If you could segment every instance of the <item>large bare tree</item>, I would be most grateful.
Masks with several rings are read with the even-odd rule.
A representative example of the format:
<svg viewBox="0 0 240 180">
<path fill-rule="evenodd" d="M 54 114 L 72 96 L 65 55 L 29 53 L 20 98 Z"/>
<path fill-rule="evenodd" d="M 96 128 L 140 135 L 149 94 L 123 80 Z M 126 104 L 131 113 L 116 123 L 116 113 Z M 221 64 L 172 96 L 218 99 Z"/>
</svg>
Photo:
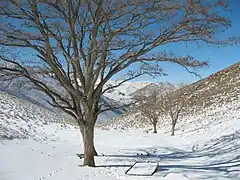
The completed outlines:
<svg viewBox="0 0 240 180">
<path fill-rule="evenodd" d="M 196 68 L 207 65 L 207 63 L 190 57 L 179 57 L 172 52 L 157 50 L 156 48 L 166 44 L 191 41 L 195 41 L 219 45 L 233 42 L 233 39 L 221 41 L 216 36 L 218 32 L 224 31 L 231 25 L 230 21 L 219 12 L 227 10 L 227 3 L 222 0 L 204 0 L 196 2 L 192 0 L 94 0 L 1 0 L 0 5 L 0 39 L 1 51 L 0 60 L 6 62 L 0 66 L 1 76 L 11 76 L 11 78 L 25 78 L 41 91 L 51 98 L 50 104 L 61 109 L 77 120 L 83 137 L 84 147 L 84 165 L 95 166 L 94 157 L 96 153 L 94 146 L 94 128 L 98 115 L 104 110 L 99 103 L 101 97 L 105 92 L 114 88 L 127 81 L 145 74 L 156 75 L 161 75 L 162 71 L 159 63 L 168 62 L 177 64 L 185 68 L 191 73 Z M 113 76 L 128 68 L 127 75 L 124 80 L 113 86 L 104 86 Z M 53 86 L 53 82 L 57 82 L 57 86 Z M 137 66 L 130 66 L 136 62 Z"/>
</svg>

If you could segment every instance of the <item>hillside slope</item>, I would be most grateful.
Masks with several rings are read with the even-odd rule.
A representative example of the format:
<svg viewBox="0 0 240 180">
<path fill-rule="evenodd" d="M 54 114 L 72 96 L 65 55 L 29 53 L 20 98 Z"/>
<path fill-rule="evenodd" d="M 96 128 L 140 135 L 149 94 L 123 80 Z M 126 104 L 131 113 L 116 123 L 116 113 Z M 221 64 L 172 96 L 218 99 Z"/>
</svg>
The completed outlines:
<svg viewBox="0 0 240 180">
<path fill-rule="evenodd" d="M 49 135 L 45 130 L 45 128 L 51 126 L 52 123 L 57 123 L 59 128 L 66 126 L 58 123 L 70 122 L 69 117 L 62 113 L 56 113 L 50 110 L 37 105 L 30 102 L 4 92 L 0 91 L 0 139 L 11 139 L 18 138 L 22 139 L 29 138 L 39 138 L 43 139 L 48 137 Z M 49 132 L 50 134 L 54 134 L 54 132 Z"/>
<path fill-rule="evenodd" d="M 185 92 L 192 95 L 192 96 L 187 104 L 188 106 L 189 107 L 198 109 L 199 108 L 203 109 L 208 107 L 212 105 L 217 105 L 221 106 L 223 104 L 228 103 L 234 101 L 238 101 L 240 106 L 240 62 L 233 65 L 214 74 L 213 74 L 206 78 L 195 83 L 189 85 L 184 88 Z M 178 95 L 182 95 L 183 94 L 178 94 L 178 92 L 175 93 Z"/>
</svg>

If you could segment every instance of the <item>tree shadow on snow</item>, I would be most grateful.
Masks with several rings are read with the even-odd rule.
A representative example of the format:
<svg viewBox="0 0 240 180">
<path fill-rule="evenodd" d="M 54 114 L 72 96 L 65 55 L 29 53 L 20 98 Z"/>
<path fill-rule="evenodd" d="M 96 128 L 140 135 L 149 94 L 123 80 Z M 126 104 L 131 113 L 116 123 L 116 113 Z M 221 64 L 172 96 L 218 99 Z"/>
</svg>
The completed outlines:
<svg viewBox="0 0 240 180">
<path fill-rule="evenodd" d="M 224 177 L 232 179 L 238 179 L 240 172 L 240 156 L 239 152 L 240 146 L 240 132 L 235 132 L 235 133 L 217 138 L 219 139 L 212 140 L 206 143 L 193 146 L 190 150 L 184 150 L 168 147 L 163 147 L 159 146 L 142 149 L 137 149 L 135 150 L 131 149 L 125 150 L 126 154 L 106 155 L 104 156 L 110 157 L 108 161 L 115 162 L 129 162 L 130 164 L 137 161 L 140 162 L 159 162 L 159 167 L 155 173 L 156 177 L 158 175 L 162 176 L 162 173 L 170 172 L 195 173 L 201 173 L 205 175 L 200 179 L 208 179 L 215 178 Z M 119 165 L 113 165 L 117 167 Z"/>
<path fill-rule="evenodd" d="M 97 165 L 94 167 L 99 168 L 124 168 L 128 167 L 128 168 L 132 166 L 133 165 L 127 165 L 113 164 L 108 164 L 106 165 Z M 77 165 L 80 167 L 84 167 L 84 165 Z"/>
</svg>

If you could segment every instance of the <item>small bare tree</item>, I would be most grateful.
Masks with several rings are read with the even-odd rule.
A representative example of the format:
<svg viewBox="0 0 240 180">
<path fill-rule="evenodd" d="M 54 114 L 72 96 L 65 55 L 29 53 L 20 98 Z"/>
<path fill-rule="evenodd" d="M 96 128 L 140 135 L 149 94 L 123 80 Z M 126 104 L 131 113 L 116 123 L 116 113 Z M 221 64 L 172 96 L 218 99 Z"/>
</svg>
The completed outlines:
<svg viewBox="0 0 240 180">
<path fill-rule="evenodd" d="M 167 114 L 171 119 L 171 134 L 173 137 L 175 133 L 175 129 L 179 116 L 183 109 L 185 105 L 186 99 L 187 98 L 182 95 L 184 95 L 181 88 L 184 86 L 182 84 L 178 86 L 174 85 L 170 83 L 167 83 L 161 86 L 161 91 L 159 101 L 159 107 L 161 110 L 161 112 Z M 177 90 L 178 92 L 175 91 Z"/>
<path fill-rule="evenodd" d="M 147 96 L 135 96 L 134 99 L 136 100 L 137 104 L 134 108 L 141 112 L 141 115 L 147 118 L 153 127 L 153 133 L 157 133 L 157 126 L 159 115 L 159 110 L 157 104 L 158 100 L 157 91 L 153 91 L 152 94 L 151 94 Z"/>
<path fill-rule="evenodd" d="M 183 67 L 188 71 L 193 73 L 195 69 L 207 65 L 207 62 L 201 61 L 189 56 L 181 57 L 167 51 L 155 51 L 158 47 L 171 43 L 197 41 L 210 44 L 221 45 L 235 42 L 234 38 L 218 41 L 216 34 L 227 29 L 232 23 L 219 11 L 224 11 L 228 8 L 226 1 L 215 0 L 211 1 L 205 0 L 196 2 L 192 0 L 171 1 L 167 0 L 126 0 L 122 1 L 116 0 L 0 0 L 0 49 L 4 50 L 0 53 L 0 60 L 15 65 L 13 66 L 0 66 L 1 75 L 8 75 L 12 78 L 25 78 L 39 90 L 45 93 L 51 100 L 48 104 L 61 109 L 73 117 L 79 125 L 82 134 L 84 147 L 84 165 L 95 166 L 94 156 L 97 154 L 94 145 L 94 128 L 99 114 L 109 108 L 102 109 L 100 102 L 101 96 L 107 91 L 117 87 L 127 81 L 143 75 L 162 75 L 162 70 L 159 63 L 164 62 L 169 62 L 177 64 Z M 130 67 L 128 76 L 118 84 L 106 88 L 106 83 L 118 73 Z M 57 86 L 52 86 L 53 82 L 57 82 Z M 137 62 L 138 66 L 130 66 Z"/>
</svg>

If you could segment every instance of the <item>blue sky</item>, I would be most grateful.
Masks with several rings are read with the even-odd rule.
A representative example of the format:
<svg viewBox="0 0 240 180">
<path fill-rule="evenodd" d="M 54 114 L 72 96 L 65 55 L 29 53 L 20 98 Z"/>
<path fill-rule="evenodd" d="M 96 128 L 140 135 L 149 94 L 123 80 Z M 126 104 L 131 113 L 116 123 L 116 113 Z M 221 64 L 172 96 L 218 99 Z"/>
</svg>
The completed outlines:
<svg viewBox="0 0 240 180">
<path fill-rule="evenodd" d="M 159 47 L 159 50 L 167 50 L 172 52 L 176 54 L 176 55 L 185 56 L 189 55 L 201 60 L 205 60 L 209 61 L 209 67 L 205 68 L 199 69 L 198 74 L 203 78 L 209 75 L 240 61 L 240 44 L 238 45 L 218 48 L 216 47 L 204 44 L 199 45 L 195 43 L 174 43 L 163 47 Z M 134 80 L 135 81 L 152 81 L 157 82 L 168 81 L 174 83 L 179 83 L 181 82 L 186 83 L 190 83 L 199 80 L 199 78 L 194 76 L 190 74 L 183 68 L 177 65 L 166 63 L 161 64 L 163 69 L 165 69 L 168 76 L 154 78 L 146 76 L 143 76 Z M 221 34 L 221 37 L 224 38 L 231 36 L 240 36 L 240 0 L 229 0 L 229 8 L 232 12 L 228 14 L 232 22 L 232 27 L 229 28 L 228 31 Z M 117 78 L 122 75 L 125 71 L 115 76 Z M 29 51 L 25 51 L 25 53 L 33 57 Z M 134 66 L 137 67 L 137 65 Z"/>
<path fill-rule="evenodd" d="M 194 57 L 198 59 L 205 60 L 209 61 L 209 67 L 200 69 L 198 72 L 203 78 L 209 75 L 227 67 L 235 63 L 240 62 L 240 45 L 230 46 L 218 48 L 213 46 L 206 45 L 206 44 L 198 46 L 196 43 L 187 44 L 185 43 L 180 43 L 176 44 L 172 44 L 167 46 L 168 49 L 178 55 L 189 55 Z M 176 65 L 166 63 L 161 65 L 169 75 L 165 77 L 157 77 L 155 80 L 150 77 L 143 76 L 143 77 L 133 80 L 135 81 L 156 81 L 154 82 L 168 81 L 174 83 L 184 82 L 185 83 L 192 83 L 200 79 L 190 74 L 184 69 Z M 235 36 L 240 36 L 240 0 L 229 0 L 229 9 L 231 10 L 230 17 L 233 26 L 229 28 L 227 32 L 226 32 L 221 35 L 222 37 Z"/>
</svg>

